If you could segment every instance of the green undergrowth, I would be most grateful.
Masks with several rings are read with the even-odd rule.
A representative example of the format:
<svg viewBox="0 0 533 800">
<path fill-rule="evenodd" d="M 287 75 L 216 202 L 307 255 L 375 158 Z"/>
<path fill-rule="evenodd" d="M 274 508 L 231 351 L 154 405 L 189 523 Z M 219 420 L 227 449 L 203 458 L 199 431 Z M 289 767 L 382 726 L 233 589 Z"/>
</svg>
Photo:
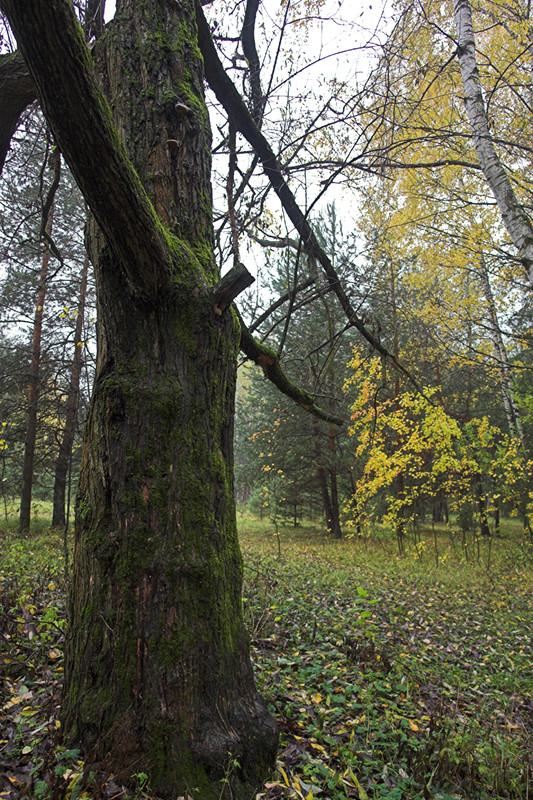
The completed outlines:
<svg viewBox="0 0 533 800">
<path fill-rule="evenodd" d="M 424 532 L 398 556 L 396 539 L 384 530 L 364 539 L 331 541 L 319 526 L 275 529 L 269 521 L 239 514 L 239 529 L 245 564 L 244 611 L 250 634 L 257 682 L 279 724 L 281 737 L 277 770 L 264 785 L 255 800 L 290 798 L 357 798 L 361 800 L 450 800 L 529 799 L 533 758 L 533 677 L 531 667 L 531 599 L 533 554 L 518 528 L 504 527 L 502 537 L 478 543 L 445 530 Z M 64 544 L 62 532 L 50 533 L 47 509 L 40 509 L 31 534 L 16 535 L 16 521 L 0 523 L 0 799 L 150 798 L 149 775 L 136 775 L 137 791 L 128 792 L 108 775 L 90 773 L 78 749 L 68 750 L 61 745 L 58 717 L 62 677 L 65 612 Z"/>
<path fill-rule="evenodd" d="M 533 757 L 533 678 L 531 656 L 531 597 L 533 552 L 518 531 L 509 530 L 504 537 L 465 548 L 463 538 L 428 531 L 399 557 L 395 539 L 383 532 L 366 540 L 331 541 L 316 527 L 283 530 L 278 537 L 270 524 L 242 515 L 240 527 L 246 567 L 245 614 L 253 639 L 253 655 L 260 689 L 269 699 L 282 731 L 278 771 L 261 796 L 269 800 L 280 797 L 370 798 L 378 800 L 529 798 Z"/>
<path fill-rule="evenodd" d="M 17 521 L 4 520 L 0 525 L 0 798 L 12 800 L 21 797 L 44 797 L 61 784 L 68 785 L 68 773 L 72 768 L 72 754 L 59 746 L 59 707 L 62 678 L 66 583 L 64 574 L 63 541 L 62 534 L 50 531 L 50 519 L 46 509 L 35 508 L 32 519 L 32 533 L 16 534 Z"/>
</svg>

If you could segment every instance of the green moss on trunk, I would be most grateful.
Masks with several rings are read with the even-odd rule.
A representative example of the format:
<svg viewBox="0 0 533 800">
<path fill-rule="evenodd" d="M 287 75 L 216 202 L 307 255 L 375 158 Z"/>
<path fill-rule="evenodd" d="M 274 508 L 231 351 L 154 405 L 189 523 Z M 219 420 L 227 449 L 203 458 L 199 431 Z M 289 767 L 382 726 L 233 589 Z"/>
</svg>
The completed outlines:
<svg viewBox="0 0 533 800">
<path fill-rule="evenodd" d="M 140 298 L 130 287 L 111 250 L 94 237 L 99 309 L 99 350 L 96 379 L 85 440 L 76 517 L 76 548 L 65 671 L 64 726 L 69 738 L 80 742 L 126 783 L 139 770 L 148 773 L 153 791 L 164 797 L 195 796 L 218 799 L 230 752 L 242 766 L 232 772 L 232 797 L 247 800 L 275 759 L 277 728 L 255 690 L 241 610 L 242 561 L 238 545 L 233 492 L 233 410 L 239 325 L 231 310 L 219 317 L 213 311 L 210 287 L 218 278 L 214 262 L 209 177 L 209 130 L 202 90 L 201 61 L 197 50 L 193 3 L 122 0 L 108 40 L 99 55 L 118 128 L 126 140 L 132 160 L 153 199 L 169 242 L 168 283 L 155 302 Z M 190 109 L 185 114 L 170 101 L 172 91 Z M 179 142 L 179 148 L 166 145 L 169 138 Z"/>
</svg>

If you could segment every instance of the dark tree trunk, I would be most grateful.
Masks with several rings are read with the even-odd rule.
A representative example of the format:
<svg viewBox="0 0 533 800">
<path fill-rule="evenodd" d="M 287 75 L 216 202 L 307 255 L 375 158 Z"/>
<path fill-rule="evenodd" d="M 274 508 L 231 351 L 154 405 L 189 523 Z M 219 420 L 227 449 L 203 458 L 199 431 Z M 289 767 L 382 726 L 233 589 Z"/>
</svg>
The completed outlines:
<svg viewBox="0 0 533 800">
<path fill-rule="evenodd" d="M 436 496 L 433 501 L 432 515 L 432 519 L 433 523 L 443 523 L 446 519 L 446 499 L 441 496 Z"/>
<path fill-rule="evenodd" d="M 20 507 L 19 528 L 20 532 L 29 530 L 31 519 L 31 507 L 34 471 L 39 393 L 39 379 L 41 356 L 42 327 L 50 257 L 49 246 L 45 244 L 39 276 L 32 336 L 31 362 L 28 383 L 28 401 L 25 442 Z M 46 236 L 50 237 L 52 231 L 54 207 L 53 201 L 59 180 L 60 166 L 60 155 L 58 149 L 52 153 L 50 159 L 54 172 L 54 177 L 47 202 L 48 209 L 44 228 Z"/>
<path fill-rule="evenodd" d="M 248 799 L 258 779 L 272 763 L 277 739 L 275 727 L 255 690 L 241 614 L 240 595 L 242 567 L 236 532 L 232 475 L 232 415 L 238 333 L 231 315 L 215 319 L 208 297 L 187 305 L 173 294 L 148 313 L 107 270 L 105 280 L 100 279 L 99 315 L 100 354 L 84 449 L 76 511 L 76 545 L 70 609 L 70 634 L 67 647 L 63 717 L 69 740 L 80 741 L 125 782 L 140 768 L 149 774 L 153 791 L 166 796 L 183 795 L 218 798 L 217 781 L 221 779 L 232 755 L 242 767 L 232 775 L 234 796 Z"/>
<path fill-rule="evenodd" d="M 403 472 L 399 472 L 394 481 L 394 488 L 396 497 L 400 502 L 400 507 L 397 514 L 395 527 L 399 552 L 401 556 L 404 552 L 406 531 L 405 512 L 404 500 L 405 494 L 405 489 L 404 476 Z"/>
<path fill-rule="evenodd" d="M 95 384 L 84 441 L 78 498 L 62 715 L 66 741 L 83 743 L 84 749 L 122 781 L 132 782 L 134 773 L 147 772 L 153 792 L 164 797 L 248 800 L 275 760 L 278 729 L 254 685 L 240 600 L 242 565 L 236 530 L 232 447 L 234 400 L 239 324 L 231 308 L 217 314 L 214 299 L 218 276 L 214 258 L 209 166 L 210 137 L 192 0 L 118 0 L 116 17 L 93 49 L 109 106 L 97 86 L 89 56 L 67 0 L 27 0 L 22 10 L 18 0 L 2 0 L 63 152 L 95 216 L 88 235 L 96 279 L 98 315 L 98 354 Z M 109 108 L 128 155 L 120 143 L 111 120 Z M 228 789 L 220 780 L 229 775 Z"/>
<path fill-rule="evenodd" d="M 315 465 L 327 530 L 335 538 L 341 538 L 342 534 L 340 526 L 336 477 L 334 470 L 327 470 L 323 464 L 322 449 L 320 443 L 320 428 L 317 422 L 313 422 L 313 438 L 315 454 Z M 328 483 L 328 473 L 331 481 L 331 492 Z"/>
<path fill-rule="evenodd" d="M 329 490 L 326 471 L 323 466 L 317 465 L 317 477 L 319 485 L 324 515 L 328 533 L 333 533 L 334 517 Z"/>
<path fill-rule="evenodd" d="M 22 477 L 19 524 L 19 532 L 29 531 L 31 519 L 31 507 L 34 471 L 34 464 L 37 428 L 37 422 L 39 391 L 39 380 L 43 313 L 46 291 L 46 283 L 49 261 L 49 253 L 47 249 L 43 257 L 40 273 L 33 327 L 32 340 L 31 358 L 27 389 L 27 408 L 25 442 Z"/>
<path fill-rule="evenodd" d="M 330 461 L 331 465 L 329 469 L 331 497 L 332 527 L 331 534 L 337 539 L 342 538 L 342 531 L 340 521 L 340 514 L 338 492 L 337 472 L 336 465 L 336 433 L 334 427 L 330 425 L 329 430 L 329 445 Z"/>
<path fill-rule="evenodd" d="M 0 127 L 0 173 L 4 164 L 9 148 L 12 137 L 19 123 L 21 115 L 28 105 L 36 99 L 36 89 L 23 58 L 19 53 L 0 54 L 0 107 L 2 111 L 2 123 Z"/>
<path fill-rule="evenodd" d="M 488 538 L 491 534 L 489 525 L 485 499 L 483 491 L 482 480 L 481 475 L 478 475 L 475 480 L 475 492 L 478 509 L 480 530 L 481 535 Z"/>
<path fill-rule="evenodd" d="M 75 431 L 78 406 L 80 379 L 83 362 L 83 354 L 82 339 L 85 307 L 89 262 L 86 257 L 82 272 L 80 290 L 76 321 L 74 341 L 74 355 L 72 364 L 64 431 L 55 467 L 52 526 L 65 526 L 65 500 L 67 476 L 71 457 Z"/>
<path fill-rule="evenodd" d="M 494 532 L 496 536 L 500 536 L 500 505 L 498 499 L 493 499 L 494 507 L 493 513 L 494 527 Z"/>
<path fill-rule="evenodd" d="M 326 469 L 323 464 L 322 451 L 320 440 L 320 428 L 317 422 L 313 421 L 313 438 L 315 458 L 315 466 L 327 529 L 329 533 L 332 527 L 333 519 L 333 514 L 329 492 Z"/>
</svg>

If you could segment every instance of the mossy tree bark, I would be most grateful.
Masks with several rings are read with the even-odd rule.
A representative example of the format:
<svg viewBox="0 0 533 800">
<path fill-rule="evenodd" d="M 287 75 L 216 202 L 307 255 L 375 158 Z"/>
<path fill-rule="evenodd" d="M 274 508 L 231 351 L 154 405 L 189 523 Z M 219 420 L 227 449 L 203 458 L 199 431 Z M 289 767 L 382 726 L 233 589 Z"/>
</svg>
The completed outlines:
<svg viewBox="0 0 533 800">
<path fill-rule="evenodd" d="M 125 781 L 140 770 L 149 774 L 152 790 L 162 796 L 220 797 L 222 777 L 229 771 L 232 797 L 246 799 L 274 762 L 278 731 L 254 685 L 240 603 L 242 565 L 236 532 L 232 470 L 232 426 L 239 324 L 231 309 L 216 314 L 213 299 L 218 277 L 214 261 L 209 172 L 209 124 L 202 91 L 202 62 L 197 48 L 194 6 L 190 0 L 118 0 L 116 18 L 94 48 L 103 90 L 99 88 L 86 46 L 66 0 L 27 0 L 1 0 L 39 91 L 40 99 L 57 139 L 94 215 L 88 235 L 96 276 L 98 312 L 98 364 L 84 447 L 76 516 L 76 538 L 65 671 L 63 714 L 65 734 Z"/>
</svg>

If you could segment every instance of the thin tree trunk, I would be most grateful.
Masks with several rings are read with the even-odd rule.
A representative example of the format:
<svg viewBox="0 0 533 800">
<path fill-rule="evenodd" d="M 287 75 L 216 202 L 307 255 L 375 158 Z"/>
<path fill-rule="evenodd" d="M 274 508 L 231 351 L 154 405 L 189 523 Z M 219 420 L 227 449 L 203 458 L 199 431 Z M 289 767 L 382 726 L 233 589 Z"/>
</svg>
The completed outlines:
<svg viewBox="0 0 533 800">
<path fill-rule="evenodd" d="M 342 531 L 340 521 L 340 514 L 338 492 L 336 461 L 336 434 L 333 426 L 329 426 L 329 443 L 330 465 L 329 471 L 330 483 L 331 510 L 332 514 L 332 533 L 334 538 L 338 539 L 342 538 Z"/>
<path fill-rule="evenodd" d="M 403 555 L 406 525 L 405 524 L 405 510 L 404 506 L 405 488 L 405 477 L 403 471 L 400 471 L 394 481 L 394 487 L 397 499 L 400 501 L 400 506 L 399 513 L 396 519 L 396 531 L 399 553 Z M 399 329 L 397 312 L 396 293 L 396 275 L 394 266 L 391 261 L 390 266 L 390 306 L 392 319 L 393 335 L 393 354 L 395 359 L 398 359 L 399 353 Z M 395 409 L 397 413 L 400 409 L 400 377 L 398 372 L 395 377 L 394 386 L 394 393 Z M 395 436 L 397 449 L 399 450 L 402 444 L 402 437 L 400 431 L 397 431 Z"/>
<path fill-rule="evenodd" d="M 522 440 L 523 434 L 517 406 L 515 401 L 509 362 L 504 342 L 502 337 L 493 296 L 486 265 L 482 256 L 480 264 L 479 273 L 487 306 L 491 336 L 499 364 L 500 384 L 507 421 L 510 433 Z"/>
<path fill-rule="evenodd" d="M 499 499 L 493 499 L 494 507 L 493 513 L 494 527 L 494 532 L 496 536 L 500 536 L 500 508 Z"/>
<path fill-rule="evenodd" d="M 28 404 L 20 506 L 19 531 L 29 530 L 31 518 L 31 506 L 33 482 L 39 394 L 39 379 L 41 356 L 42 327 L 50 257 L 49 244 L 45 243 L 39 276 L 32 337 L 32 345 L 30 371 L 28 382 Z M 53 181 L 45 205 L 48 209 L 44 231 L 46 236 L 50 237 L 52 232 L 54 208 L 54 197 L 59 182 L 60 170 L 60 152 L 56 149 L 51 153 L 50 160 L 54 173 Z"/>
<path fill-rule="evenodd" d="M 519 203 L 506 173 L 497 154 L 489 128 L 487 114 L 482 92 L 476 58 L 476 51 L 471 8 L 469 0 L 454 0 L 454 5 L 458 44 L 457 53 L 465 95 L 465 106 L 471 129 L 473 143 L 482 171 L 497 202 L 503 222 L 517 250 L 529 282 L 533 282 L 533 227 L 530 220 Z"/>
<path fill-rule="evenodd" d="M 329 461 L 327 472 L 324 468 L 324 475 L 318 477 L 323 483 L 321 488 L 326 516 L 328 531 L 336 540 L 342 538 L 342 531 L 340 523 L 337 477 L 336 440 L 335 428 L 330 424 L 328 430 L 328 439 Z M 333 316 L 327 299 L 319 280 L 316 280 L 317 292 L 327 317 L 328 325 L 329 351 L 326 363 L 325 377 L 331 399 L 328 403 L 328 410 L 332 410 L 333 400 L 335 393 L 333 362 L 335 350 L 335 329 Z M 320 448 L 319 437 L 319 427 L 316 426 L 316 436 L 315 440 Z M 316 273 L 316 267 L 315 260 L 310 258 L 313 268 L 313 273 Z M 315 381 L 319 380 L 319 376 L 315 375 Z M 327 474 L 329 478 L 329 487 L 328 489 Z"/>
<path fill-rule="evenodd" d="M 52 526 L 65 526 L 65 499 L 67 476 L 71 457 L 75 431 L 79 397 L 80 380 L 83 363 L 83 344 L 82 339 L 87 286 L 89 261 L 86 256 L 82 270 L 74 339 L 74 354 L 72 364 L 65 422 L 62 439 L 55 467 Z"/>
<path fill-rule="evenodd" d="M 327 478 L 327 473 L 323 464 L 322 449 L 320 445 L 320 438 L 321 434 L 319 424 L 313 421 L 313 437 L 315 457 L 315 465 L 324 514 L 328 533 L 334 533 L 334 518 Z"/>
<path fill-rule="evenodd" d="M 478 508 L 480 530 L 481 536 L 488 537 L 491 535 L 489 526 L 484 494 L 483 492 L 482 479 L 481 475 L 477 475 L 475 479 L 475 495 Z"/>
</svg>

